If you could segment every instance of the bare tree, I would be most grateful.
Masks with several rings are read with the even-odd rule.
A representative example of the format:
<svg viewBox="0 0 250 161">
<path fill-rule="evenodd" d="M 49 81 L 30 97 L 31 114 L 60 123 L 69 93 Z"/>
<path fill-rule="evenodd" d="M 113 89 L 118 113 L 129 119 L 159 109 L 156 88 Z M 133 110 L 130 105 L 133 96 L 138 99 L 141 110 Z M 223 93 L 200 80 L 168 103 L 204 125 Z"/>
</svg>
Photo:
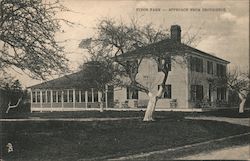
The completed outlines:
<svg viewBox="0 0 250 161">
<path fill-rule="evenodd" d="M 120 65 L 118 74 L 116 78 L 120 78 L 120 86 L 125 87 L 129 87 L 138 90 L 147 94 L 149 98 L 149 100 L 143 121 L 153 121 L 153 113 L 155 110 L 156 104 L 158 100 L 163 94 L 165 89 L 165 85 L 167 80 L 171 65 L 170 64 L 172 60 L 178 63 L 186 63 L 183 61 L 179 61 L 176 56 L 185 56 L 183 51 L 187 47 L 179 42 L 169 41 L 169 37 L 168 30 L 164 29 L 155 29 L 152 24 L 147 24 L 143 26 L 138 25 L 136 20 L 132 19 L 129 25 L 122 23 L 123 22 L 118 23 L 113 20 L 109 19 L 105 19 L 100 21 L 97 28 L 98 31 L 96 37 L 85 39 L 81 42 L 79 46 L 88 50 L 91 55 L 95 55 L 97 57 L 108 57 Z M 156 63 L 160 70 L 163 74 L 163 76 L 160 80 L 156 80 L 161 83 L 157 92 L 157 93 L 152 92 L 151 84 L 146 84 L 142 81 L 142 75 L 138 72 L 140 65 L 145 58 L 148 58 L 149 53 L 146 52 L 154 52 L 150 56 Z M 153 44 L 158 42 L 165 44 L 166 42 L 168 44 L 167 48 L 156 48 Z M 141 54 L 132 54 L 129 52 L 138 49 Z M 125 55 L 130 55 L 128 60 Z"/>
<path fill-rule="evenodd" d="M 100 112 L 103 112 L 104 108 L 104 103 L 105 95 L 108 91 L 108 85 L 112 85 L 121 84 L 117 82 L 114 82 L 119 80 L 117 79 L 116 78 L 117 72 L 120 72 L 114 68 L 113 61 L 109 61 L 108 59 L 105 59 L 105 61 L 102 59 L 95 59 L 94 55 L 90 60 L 81 66 L 80 67 L 81 70 L 83 70 L 85 78 L 86 79 L 90 82 L 92 86 L 89 86 L 89 88 L 93 87 L 96 90 L 100 91 L 101 93 Z"/>
<path fill-rule="evenodd" d="M 1 0 L 0 3 L 0 70 L 6 70 L 10 68 L 16 69 L 16 68 L 20 69 L 31 77 L 44 79 L 49 76 L 54 72 L 59 72 L 67 70 L 67 59 L 66 59 L 62 48 L 55 39 L 56 32 L 60 30 L 60 22 L 63 21 L 69 24 L 72 22 L 62 19 L 57 18 L 56 13 L 63 11 L 69 11 L 56 0 L 47 3 L 41 0 L 24 0 L 20 1 L 16 0 Z"/>
<path fill-rule="evenodd" d="M 250 79 L 248 74 L 235 69 L 226 74 L 224 77 L 219 78 L 210 80 L 215 88 L 217 87 L 221 87 L 222 86 L 227 87 L 234 92 L 236 92 L 238 95 L 241 101 L 239 105 L 239 113 L 243 113 L 244 112 L 244 108 L 247 97 L 250 91 Z"/>
</svg>

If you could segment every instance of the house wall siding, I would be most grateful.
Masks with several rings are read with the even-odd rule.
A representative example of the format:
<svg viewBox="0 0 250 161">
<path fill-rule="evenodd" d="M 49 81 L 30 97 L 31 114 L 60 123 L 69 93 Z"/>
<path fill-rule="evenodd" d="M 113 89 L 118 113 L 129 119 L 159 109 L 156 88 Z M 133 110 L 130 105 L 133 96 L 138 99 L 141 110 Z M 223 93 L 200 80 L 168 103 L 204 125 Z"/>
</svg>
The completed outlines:
<svg viewBox="0 0 250 161">
<path fill-rule="evenodd" d="M 177 61 L 183 63 L 180 63 L 172 62 L 172 68 L 170 72 L 169 73 L 168 78 L 166 84 L 171 84 L 172 92 L 172 98 L 170 99 L 162 98 L 164 99 L 159 99 L 157 103 L 156 108 L 170 108 L 170 102 L 173 98 L 177 100 L 177 108 L 187 108 L 187 81 L 188 83 L 187 74 L 187 65 L 183 62 L 183 58 L 181 57 L 176 57 Z M 152 93 L 156 94 L 158 89 L 158 85 L 160 85 L 164 75 L 162 72 L 158 72 L 158 68 L 157 64 L 154 59 L 150 58 L 144 58 L 141 63 L 138 74 L 137 80 L 144 85 L 148 87 Z M 115 89 L 114 94 L 114 100 L 118 100 L 121 107 L 121 105 L 126 101 L 128 101 L 128 106 L 133 108 L 136 101 L 138 102 L 138 107 L 146 107 L 148 101 L 148 97 L 146 93 L 140 92 L 139 93 L 139 97 L 138 101 L 137 100 L 127 100 L 126 89 L 127 88 L 123 88 L 119 90 Z"/>
<path fill-rule="evenodd" d="M 222 62 L 223 61 L 218 61 L 214 59 L 197 55 L 195 57 L 201 58 L 203 61 L 203 72 L 197 72 L 189 70 L 188 71 L 188 93 L 188 108 L 198 108 L 197 104 L 191 101 L 191 85 L 202 85 L 203 87 L 203 99 L 205 100 L 209 98 L 209 83 L 208 79 L 218 78 L 217 73 L 216 67 L 217 69 L 217 64 L 221 64 L 225 66 L 227 66 L 228 65 Z M 215 101 L 216 103 L 217 95 L 216 89 L 212 89 L 211 92 L 211 99 L 212 105 Z M 208 74 L 207 69 L 207 62 L 209 61 L 213 63 L 213 74 Z M 228 93 L 227 91 L 226 95 L 227 101 L 228 99 Z"/>
</svg>

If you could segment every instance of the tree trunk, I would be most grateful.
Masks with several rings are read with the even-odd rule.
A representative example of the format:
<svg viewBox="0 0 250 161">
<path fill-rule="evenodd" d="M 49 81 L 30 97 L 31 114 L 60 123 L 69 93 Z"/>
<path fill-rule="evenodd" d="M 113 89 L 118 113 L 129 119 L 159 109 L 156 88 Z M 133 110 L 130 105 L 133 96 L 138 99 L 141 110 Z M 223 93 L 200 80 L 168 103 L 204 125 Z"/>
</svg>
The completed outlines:
<svg viewBox="0 0 250 161">
<path fill-rule="evenodd" d="M 101 97 L 100 108 L 100 112 L 103 112 L 104 110 L 104 104 L 103 99 L 104 101 L 103 97 L 104 97 L 103 93 L 101 93 Z"/>
<path fill-rule="evenodd" d="M 157 100 L 157 97 L 153 95 L 153 94 L 149 92 L 149 94 L 148 92 L 149 100 L 146 111 L 144 117 L 143 121 L 154 121 L 153 117 L 153 113 L 154 113 Z"/>
<path fill-rule="evenodd" d="M 103 112 L 104 110 L 104 105 L 103 107 L 104 104 L 102 100 L 100 103 L 100 112 Z"/>
<path fill-rule="evenodd" d="M 10 109 L 17 108 L 19 105 L 22 99 L 22 98 L 23 97 L 19 98 L 17 103 L 15 104 L 17 105 L 11 105 L 11 102 L 9 102 L 8 107 L 6 111 L 6 113 L 8 113 Z"/>
<path fill-rule="evenodd" d="M 239 93 L 239 97 L 241 100 L 241 102 L 239 106 L 239 113 L 243 113 L 244 111 L 244 106 L 246 101 L 246 97 L 243 97 L 245 96 Z"/>
<path fill-rule="evenodd" d="M 164 72 L 164 77 L 161 85 L 160 86 L 160 87 L 156 95 L 152 95 L 154 94 L 150 92 L 148 92 L 149 100 L 146 111 L 144 117 L 143 121 L 154 121 L 153 116 L 153 114 L 155 110 L 156 104 L 158 100 L 158 98 L 160 98 L 161 97 L 163 93 L 165 88 L 165 84 L 168 76 L 168 71 L 166 72 Z"/>
</svg>

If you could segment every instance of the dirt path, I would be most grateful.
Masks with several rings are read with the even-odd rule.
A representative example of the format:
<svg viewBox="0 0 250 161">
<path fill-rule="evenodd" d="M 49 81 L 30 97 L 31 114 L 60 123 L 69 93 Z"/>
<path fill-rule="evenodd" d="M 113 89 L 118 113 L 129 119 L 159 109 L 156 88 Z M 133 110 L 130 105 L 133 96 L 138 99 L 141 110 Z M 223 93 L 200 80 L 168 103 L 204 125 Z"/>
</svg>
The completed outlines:
<svg viewBox="0 0 250 161">
<path fill-rule="evenodd" d="M 247 136 L 250 135 L 250 132 L 246 133 L 237 135 L 230 136 L 218 139 L 211 140 L 199 143 L 191 144 L 179 147 L 174 148 L 166 149 L 155 151 L 144 153 L 137 154 L 131 155 L 115 158 L 109 159 L 110 161 L 125 160 L 147 160 L 148 157 L 158 158 L 165 159 L 160 157 L 163 156 L 169 152 L 173 152 L 187 149 L 196 147 L 203 146 L 213 143 L 214 144 L 218 143 L 222 141 L 226 141 L 230 139 L 239 138 L 243 136 Z M 241 154 L 242 152 L 243 154 L 249 156 L 249 150 L 247 154 L 245 151 L 243 151 L 239 153 Z M 194 155 L 191 155 L 187 157 L 189 157 L 195 159 L 196 159 Z"/>
<path fill-rule="evenodd" d="M 226 160 L 230 159 L 231 160 L 250 160 L 250 144 L 247 145 L 234 147 L 222 149 L 204 153 L 202 153 L 195 155 L 191 155 L 183 158 L 179 158 L 177 159 L 184 160 L 188 160 L 192 159 L 205 160 L 209 159 L 216 160 L 224 159 Z M 248 118 L 235 118 L 219 117 L 209 116 L 211 117 L 204 116 L 200 116 L 202 117 L 186 117 L 186 119 L 201 120 L 207 120 L 220 121 L 227 122 L 232 124 L 236 124 L 250 127 L 250 119 Z"/>
<path fill-rule="evenodd" d="M 218 121 L 227 122 L 233 124 L 237 124 L 245 126 L 250 126 L 250 118 L 233 118 L 223 117 L 207 116 L 200 116 L 198 117 L 185 117 L 185 119 L 200 120 L 207 120 Z"/>
<path fill-rule="evenodd" d="M 241 146 L 234 147 L 228 148 L 223 149 L 210 152 L 202 153 L 195 155 L 193 155 L 181 158 L 176 158 L 179 160 L 214 160 L 250 160 L 250 143 L 249 145 Z"/>
</svg>

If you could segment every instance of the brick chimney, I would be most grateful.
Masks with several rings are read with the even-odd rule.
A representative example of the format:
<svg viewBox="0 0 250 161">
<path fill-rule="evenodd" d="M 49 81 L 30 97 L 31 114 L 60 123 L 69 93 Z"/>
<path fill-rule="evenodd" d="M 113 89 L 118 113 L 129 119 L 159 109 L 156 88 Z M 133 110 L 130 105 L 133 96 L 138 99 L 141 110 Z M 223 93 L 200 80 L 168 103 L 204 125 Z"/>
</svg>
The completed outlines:
<svg viewBox="0 0 250 161">
<path fill-rule="evenodd" d="M 178 42 L 181 42 L 181 27 L 178 25 L 172 25 L 171 28 L 171 39 Z"/>
</svg>

